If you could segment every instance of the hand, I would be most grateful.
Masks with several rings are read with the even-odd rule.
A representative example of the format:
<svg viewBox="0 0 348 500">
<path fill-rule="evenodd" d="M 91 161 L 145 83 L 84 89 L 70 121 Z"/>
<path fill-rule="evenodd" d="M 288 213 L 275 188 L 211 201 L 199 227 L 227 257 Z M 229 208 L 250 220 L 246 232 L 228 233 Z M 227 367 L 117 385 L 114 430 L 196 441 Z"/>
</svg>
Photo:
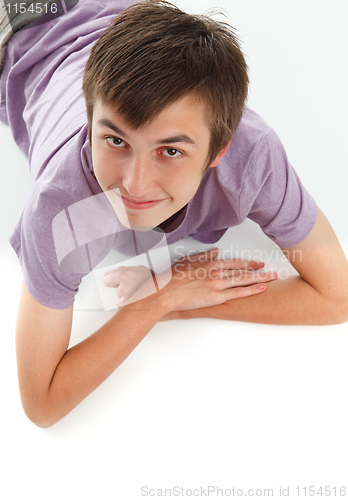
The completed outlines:
<svg viewBox="0 0 348 500">
<path fill-rule="evenodd" d="M 274 273 L 258 272 L 265 264 L 255 261 L 247 261 L 239 259 L 223 260 L 215 260 L 219 252 L 218 248 L 211 251 L 202 252 L 192 256 L 186 256 L 172 265 L 172 276 L 168 284 L 158 291 L 155 298 L 164 297 L 168 306 L 168 314 L 171 318 L 175 312 L 204 307 L 220 304 L 232 299 L 258 294 L 266 289 L 265 282 L 273 280 L 278 276 Z M 156 292 L 154 282 L 149 270 L 142 265 L 135 268 L 118 268 L 119 271 L 114 282 L 114 286 L 118 286 L 118 307 L 143 299 Z"/>
<path fill-rule="evenodd" d="M 173 275 L 170 283 L 159 292 L 171 294 L 172 306 L 170 312 L 166 315 L 173 319 L 180 316 L 180 311 L 201 308 L 221 304 L 229 300 L 257 294 L 263 292 L 266 288 L 266 282 L 277 278 L 276 273 L 257 272 L 264 266 L 263 262 L 236 259 L 224 260 L 215 260 L 219 252 L 218 248 L 210 251 L 182 258 L 172 266 Z"/>
<path fill-rule="evenodd" d="M 149 281 L 149 286 L 152 279 L 152 274 L 149 268 L 142 266 L 126 267 L 128 266 L 120 266 L 104 273 L 104 285 L 110 287 L 116 288 L 116 295 L 117 297 L 116 306 L 120 308 L 127 303 L 130 303 L 131 298 L 142 286 L 147 281 Z M 156 289 L 154 285 L 152 286 L 150 294 L 155 293 Z M 139 296 L 136 300 L 140 300 Z M 142 298 L 148 295 L 144 295 Z"/>
</svg>

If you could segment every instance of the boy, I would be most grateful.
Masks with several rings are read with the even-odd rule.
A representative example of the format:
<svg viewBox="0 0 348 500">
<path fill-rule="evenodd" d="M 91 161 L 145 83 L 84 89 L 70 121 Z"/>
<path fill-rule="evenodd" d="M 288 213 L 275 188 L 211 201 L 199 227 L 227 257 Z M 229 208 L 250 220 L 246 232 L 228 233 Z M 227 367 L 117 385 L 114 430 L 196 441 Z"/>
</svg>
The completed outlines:
<svg viewBox="0 0 348 500">
<path fill-rule="evenodd" d="M 44 427 L 50 426 L 69 412 L 115 370 L 159 320 L 174 318 L 211 317 L 234 320 L 287 324 L 327 324 L 348 321 L 348 266 L 346 258 L 331 227 L 294 172 L 276 135 L 257 114 L 244 106 L 248 82 L 245 62 L 235 37 L 228 27 L 210 20 L 188 15 L 164 2 L 148 2 L 131 7 L 115 18 L 115 9 L 106 2 L 81 2 L 67 14 L 39 26 L 20 30 L 9 43 L 1 84 L 0 118 L 11 126 L 16 143 L 29 158 L 33 183 L 32 192 L 10 242 L 21 260 L 24 279 L 17 320 L 16 339 L 19 383 L 24 411 L 35 424 Z M 252 272 L 262 268 L 262 262 L 216 261 L 217 250 L 190 257 L 173 266 L 171 281 L 153 295 L 149 294 L 150 280 L 142 280 L 141 293 L 129 287 L 128 268 L 111 274 L 109 285 L 116 286 L 122 306 L 112 319 L 86 340 L 68 350 L 72 322 L 73 300 L 84 272 L 59 266 L 55 242 L 65 238 L 63 233 L 54 234 L 54 218 L 79 202 L 105 193 L 123 226 L 136 230 L 155 228 L 164 231 L 169 245 L 188 235 L 204 243 L 216 243 L 227 229 L 248 217 L 257 222 L 266 234 L 280 246 L 300 276 L 276 281 L 276 276 Z M 109 241 L 98 242 L 95 261 L 110 248 Z M 81 93 L 82 79 L 85 102 Z"/>
</svg>

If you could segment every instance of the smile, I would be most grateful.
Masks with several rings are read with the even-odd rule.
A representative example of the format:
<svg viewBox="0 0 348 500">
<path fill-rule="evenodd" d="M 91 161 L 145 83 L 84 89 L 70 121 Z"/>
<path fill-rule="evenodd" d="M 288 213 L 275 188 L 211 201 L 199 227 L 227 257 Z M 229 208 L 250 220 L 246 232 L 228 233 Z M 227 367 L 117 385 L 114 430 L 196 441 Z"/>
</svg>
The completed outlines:
<svg viewBox="0 0 348 500">
<path fill-rule="evenodd" d="M 145 210 L 153 207 L 157 205 L 165 199 L 148 201 L 137 202 L 130 200 L 116 193 L 120 198 L 121 196 L 124 206 L 130 209 L 143 210 Z"/>
</svg>

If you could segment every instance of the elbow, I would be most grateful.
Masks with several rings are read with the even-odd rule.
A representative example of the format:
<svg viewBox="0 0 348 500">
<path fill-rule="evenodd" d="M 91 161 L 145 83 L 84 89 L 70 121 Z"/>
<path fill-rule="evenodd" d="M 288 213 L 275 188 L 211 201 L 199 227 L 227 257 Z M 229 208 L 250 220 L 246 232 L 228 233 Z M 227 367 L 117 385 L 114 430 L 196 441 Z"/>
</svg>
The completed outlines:
<svg viewBox="0 0 348 500">
<path fill-rule="evenodd" d="M 338 314 L 336 314 L 333 318 L 330 324 L 335 325 L 343 324 L 348 322 L 348 315 Z"/>
<path fill-rule="evenodd" d="M 341 324 L 346 323 L 348 322 L 348 303 L 344 310 L 341 311 L 340 315 L 338 315 L 338 319 L 337 324 Z"/>
<path fill-rule="evenodd" d="M 329 315 L 329 320 L 328 324 L 343 324 L 348 322 L 348 298 L 344 298 L 340 297 L 331 302 L 330 312 Z"/>
<path fill-rule="evenodd" d="M 23 410 L 28 419 L 36 426 L 40 428 L 48 428 L 53 426 L 56 422 L 52 420 L 47 418 L 43 415 L 36 412 L 31 412 Z"/>
<path fill-rule="evenodd" d="M 47 408 L 42 405 L 38 404 L 25 404 L 22 400 L 22 406 L 25 414 L 28 419 L 35 425 L 40 428 L 47 428 L 51 427 L 61 419 L 53 415 L 49 412 Z"/>
<path fill-rule="evenodd" d="M 57 421 L 52 421 L 44 419 L 39 418 L 37 419 L 30 419 L 33 424 L 40 428 L 49 428 L 53 426 L 56 422 Z"/>
<path fill-rule="evenodd" d="M 38 419 L 33 419 L 28 417 L 31 422 L 35 425 L 40 428 L 48 428 L 53 426 L 55 422 L 51 423 L 44 420 Z"/>
<path fill-rule="evenodd" d="M 49 418 L 45 415 L 40 414 L 36 413 L 30 413 L 25 411 L 25 413 L 28 419 L 35 425 L 40 428 L 48 428 L 53 426 L 59 419 L 55 419 Z"/>
</svg>

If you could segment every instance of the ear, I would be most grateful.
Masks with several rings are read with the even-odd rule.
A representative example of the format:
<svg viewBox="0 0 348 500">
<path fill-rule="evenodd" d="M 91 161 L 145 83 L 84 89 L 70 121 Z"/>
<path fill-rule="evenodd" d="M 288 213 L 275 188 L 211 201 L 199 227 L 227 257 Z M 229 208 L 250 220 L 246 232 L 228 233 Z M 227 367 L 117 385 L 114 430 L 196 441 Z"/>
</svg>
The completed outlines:
<svg viewBox="0 0 348 500">
<path fill-rule="evenodd" d="M 230 140 L 221 152 L 220 152 L 209 166 L 209 168 L 213 168 L 217 166 L 227 151 L 231 143 L 232 139 L 232 137 Z"/>
</svg>

